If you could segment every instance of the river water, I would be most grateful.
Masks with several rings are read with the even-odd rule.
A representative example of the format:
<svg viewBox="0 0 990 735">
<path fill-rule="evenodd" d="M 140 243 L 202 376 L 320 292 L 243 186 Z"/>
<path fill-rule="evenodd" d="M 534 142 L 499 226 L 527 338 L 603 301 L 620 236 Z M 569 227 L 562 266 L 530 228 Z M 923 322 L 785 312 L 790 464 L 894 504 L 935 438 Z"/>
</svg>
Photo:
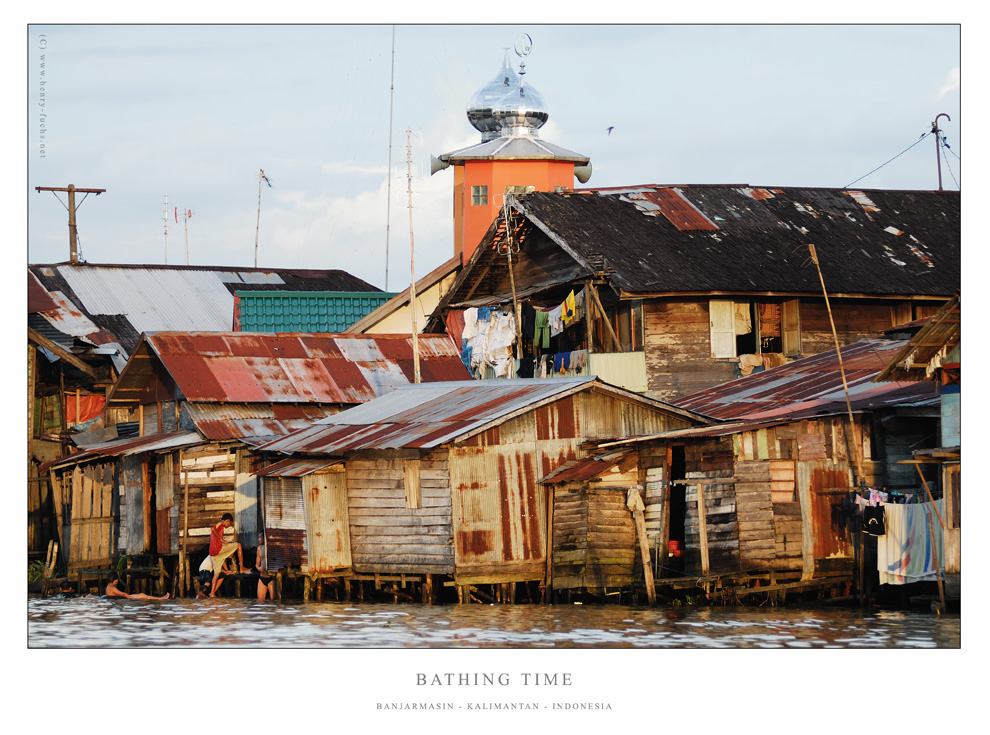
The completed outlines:
<svg viewBox="0 0 990 735">
<path fill-rule="evenodd" d="M 441 605 L 280 601 L 276 602 L 238 599 L 145 601 L 92 598 L 63 599 L 31 597 L 28 601 L 27 643 L 29 648 L 214 648 L 464 648 L 585 649 L 589 648 L 772 649 L 946 649 L 961 648 L 961 623 L 959 614 L 935 615 L 927 611 L 862 610 L 831 607 L 636 607 L 616 605 Z"/>
</svg>

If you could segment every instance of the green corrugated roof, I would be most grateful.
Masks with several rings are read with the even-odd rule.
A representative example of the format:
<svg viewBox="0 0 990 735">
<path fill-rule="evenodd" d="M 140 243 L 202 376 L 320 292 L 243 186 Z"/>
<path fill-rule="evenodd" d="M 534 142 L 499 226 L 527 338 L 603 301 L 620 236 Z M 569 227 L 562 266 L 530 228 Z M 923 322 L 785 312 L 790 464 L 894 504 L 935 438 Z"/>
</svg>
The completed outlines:
<svg viewBox="0 0 990 735">
<path fill-rule="evenodd" d="M 238 291 L 235 295 L 235 329 L 252 332 L 313 332 L 336 333 L 343 331 L 396 295 L 395 293 L 377 292 L 304 292 Z"/>
</svg>

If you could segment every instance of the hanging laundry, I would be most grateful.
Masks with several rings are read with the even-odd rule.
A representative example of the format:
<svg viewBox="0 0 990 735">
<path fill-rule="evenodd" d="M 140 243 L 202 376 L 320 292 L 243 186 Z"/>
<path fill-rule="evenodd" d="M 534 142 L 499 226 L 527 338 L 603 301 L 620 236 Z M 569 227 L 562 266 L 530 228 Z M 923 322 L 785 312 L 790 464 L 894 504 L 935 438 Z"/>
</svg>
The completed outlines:
<svg viewBox="0 0 990 735">
<path fill-rule="evenodd" d="M 570 352 L 571 356 L 570 362 L 571 368 L 575 373 L 582 373 L 587 366 L 588 360 L 588 351 L 585 349 Z"/>
<path fill-rule="evenodd" d="M 575 319 L 575 295 L 572 289 L 561 305 L 562 311 L 561 319 L 564 326 L 569 326 Z"/>
<path fill-rule="evenodd" d="M 574 309 L 575 309 L 574 319 L 577 320 L 583 318 L 585 313 L 584 311 L 586 296 L 586 289 L 583 289 L 575 295 Z"/>
<path fill-rule="evenodd" d="M 534 346 L 539 349 L 548 349 L 550 341 L 549 312 L 544 310 L 536 309 L 534 317 Z"/>
<path fill-rule="evenodd" d="M 736 335 L 742 335 L 749 334 L 752 330 L 752 326 L 750 314 L 750 305 L 747 303 L 736 303 L 734 316 L 735 332 Z"/>
<path fill-rule="evenodd" d="M 742 354 L 739 359 L 739 371 L 742 376 L 748 376 L 755 370 L 760 373 L 763 369 L 763 361 L 761 355 L 751 354 Z"/>
<path fill-rule="evenodd" d="M 884 536 L 886 532 L 885 529 L 885 520 L 884 505 L 874 507 L 868 507 L 863 510 L 863 524 L 862 529 L 864 533 L 874 536 Z"/>
<path fill-rule="evenodd" d="M 944 567 L 943 535 L 940 523 L 931 503 L 903 504 L 888 503 L 884 505 L 886 533 L 877 539 L 877 566 L 880 584 L 905 584 L 922 581 L 935 581 L 937 577 L 929 523 L 930 514 L 935 536 L 935 545 L 940 563 Z M 943 500 L 935 500 L 935 506 L 941 515 Z"/>
<path fill-rule="evenodd" d="M 520 308 L 521 320 L 521 333 L 532 341 L 535 336 L 535 317 L 536 311 L 530 303 L 527 302 L 522 304 Z"/>
<path fill-rule="evenodd" d="M 556 336 L 563 332 L 564 326 L 562 319 L 563 304 L 562 304 L 555 307 L 549 311 L 548 318 L 551 336 Z"/>
</svg>

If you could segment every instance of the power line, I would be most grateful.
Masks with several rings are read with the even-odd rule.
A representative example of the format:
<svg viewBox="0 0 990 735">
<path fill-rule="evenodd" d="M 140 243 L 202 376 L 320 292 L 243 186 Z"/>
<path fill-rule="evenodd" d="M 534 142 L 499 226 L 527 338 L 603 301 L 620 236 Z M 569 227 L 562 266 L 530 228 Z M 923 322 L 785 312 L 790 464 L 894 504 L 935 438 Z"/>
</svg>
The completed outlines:
<svg viewBox="0 0 990 735">
<path fill-rule="evenodd" d="M 866 178 L 890 163 L 917 145 L 930 135 L 931 135 L 931 130 L 923 135 L 913 144 L 906 149 L 889 160 L 863 176 L 848 184 L 843 188 L 847 188 L 860 181 Z"/>
</svg>

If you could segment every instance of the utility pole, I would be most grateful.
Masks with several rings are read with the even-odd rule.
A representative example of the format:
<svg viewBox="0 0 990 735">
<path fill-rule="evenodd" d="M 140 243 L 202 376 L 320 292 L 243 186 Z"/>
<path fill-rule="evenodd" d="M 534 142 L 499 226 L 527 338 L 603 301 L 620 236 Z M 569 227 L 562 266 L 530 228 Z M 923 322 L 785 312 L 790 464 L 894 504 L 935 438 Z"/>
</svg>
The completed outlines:
<svg viewBox="0 0 990 735">
<path fill-rule="evenodd" d="M 105 192 L 105 189 L 96 189 L 78 188 L 71 184 L 66 187 L 36 187 L 36 191 L 68 192 L 69 229 L 70 263 L 74 265 L 78 263 L 78 249 L 76 219 L 76 212 L 77 206 L 75 200 L 75 192 L 81 192 L 87 195 L 91 193 L 98 195 Z"/>
<path fill-rule="evenodd" d="M 945 116 L 951 123 L 951 119 L 946 113 L 939 113 L 932 124 L 932 131 L 935 135 L 936 143 L 937 163 L 938 173 L 939 191 L 943 190 L 942 182 L 940 150 L 941 144 L 940 131 L 938 125 L 938 118 Z"/>
</svg>

